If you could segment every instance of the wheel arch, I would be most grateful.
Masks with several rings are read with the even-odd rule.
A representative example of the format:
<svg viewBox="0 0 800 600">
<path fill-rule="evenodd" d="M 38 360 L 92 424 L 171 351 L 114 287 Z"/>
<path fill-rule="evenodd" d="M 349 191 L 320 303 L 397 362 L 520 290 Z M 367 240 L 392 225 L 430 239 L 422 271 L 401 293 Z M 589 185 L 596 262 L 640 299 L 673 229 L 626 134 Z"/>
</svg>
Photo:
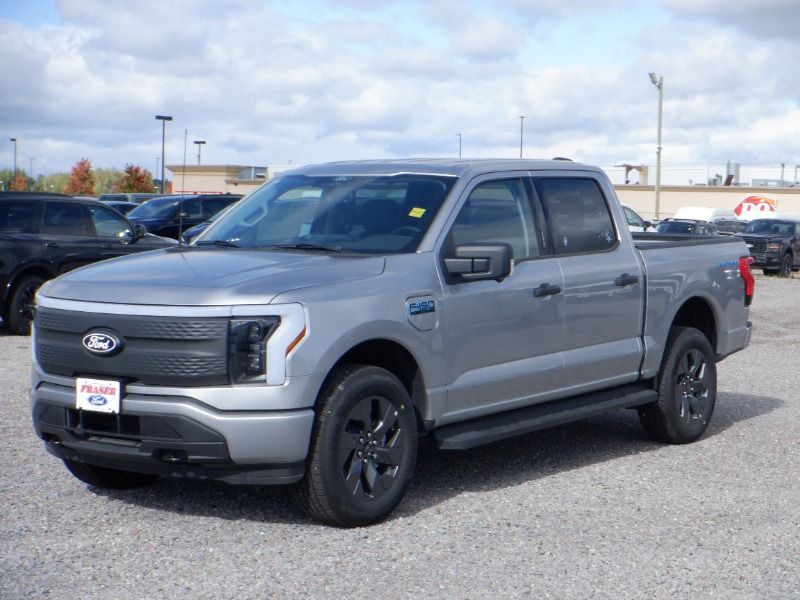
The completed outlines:
<svg viewBox="0 0 800 600">
<path fill-rule="evenodd" d="M 375 366 L 387 370 L 398 378 L 407 391 L 412 401 L 420 430 L 425 429 L 422 415 L 426 413 L 427 395 L 422 372 L 418 362 L 412 353 L 400 343 L 394 340 L 377 338 L 364 341 L 357 344 L 345 352 L 332 366 L 325 378 L 320 389 L 320 393 L 324 390 L 336 369 L 345 364 L 357 364 Z"/>
<path fill-rule="evenodd" d="M 718 326 L 717 319 L 714 311 L 710 303 L 705 298 L 698 296 L 694 296 L 683 303 L 674 316 L 670 326 L 670 330 L 675 326 L 692 327 L 703 333 L 708 340 L 712 348 L 716 353 Z"/>
</svg>

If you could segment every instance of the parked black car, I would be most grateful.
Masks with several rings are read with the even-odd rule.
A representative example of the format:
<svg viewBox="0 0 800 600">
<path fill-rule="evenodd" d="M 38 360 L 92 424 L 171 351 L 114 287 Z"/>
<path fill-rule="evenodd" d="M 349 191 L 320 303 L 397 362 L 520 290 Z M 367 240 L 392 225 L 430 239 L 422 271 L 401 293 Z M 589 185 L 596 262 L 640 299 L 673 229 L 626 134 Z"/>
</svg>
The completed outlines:
<svg viewBox="0 0 800 600">
<path fill-rule="evenodd" d="M 783 277 L 789 277 L 792 271 L 800 270 L 800 253 L 799 222 L 788 219 L 757 219 L 750 222 L 739 235 L 746 242 L 753 260 L 752 266 L 762 268 L 765 275 L 777 275 Z"/>
<path fill-rule="evenodd" d="M 688 219 L 676 219 L 668 218 L 660 221 L 656 227 L 656 231 L 660 233 L 696 235 L 717 235 L 718 231 L 715 224 L 707 221 Z"/>
<path fill-rule="evenodd" d="M 219 211 L 206 220 L 195 226 L 188 229 L 185 229 L 181 235 L 181 240 L 186 243 L 190 243 L 213 223 L 225 213 L 227 209 L 232 208 L 233 204 L 232 204 L 227 207 Z"/>
<path fill-rule="evenodd" d="M 237 194 L 209 194 L 207 195 L 180 195 L 156 198 L 148 201 L 130 212 L 128 216 L 132 222 L 146 226 L 148 232 L 162 236 L 178 239 L 179 231 L 184 231 L 207 220 L 221 210 L 242 197 Z"/>
<path fill-rule="evenodd" d="M 127 214 L 140 205 L 134 202 L 111 200 L 113 201 L 103 201 L 106 205 L 111 207 L 118 211 L 124 215 Z"/>
<path fill-rule="evenodd" d="M 18 195 L 0 196 L 0 313 L 6 326 L 12 331 L 21 334 L 28 334 L 33 314 L 33 303 L 36 290 L 45 281 L 74 268 L 108 258 L 174 245 L 174 241 L 148 234 L 144 227 L 135 225 L 119 213 L 99 201 L 58 196 L 30 194 L 24 196 Z"/>
</svg>

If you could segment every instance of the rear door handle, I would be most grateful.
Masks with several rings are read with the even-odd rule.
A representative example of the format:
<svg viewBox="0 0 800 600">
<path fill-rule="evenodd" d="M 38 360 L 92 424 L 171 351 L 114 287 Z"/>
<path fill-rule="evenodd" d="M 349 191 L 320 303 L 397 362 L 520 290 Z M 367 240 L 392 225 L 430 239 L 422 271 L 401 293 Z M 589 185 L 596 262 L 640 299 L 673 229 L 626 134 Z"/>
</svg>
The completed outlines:
<svg viewBox="0 0 800 600">
<path fill-rule="evenodd" d="M 534 297 L 542 297 L 559 294 L 561 291 L 561 287 L 557 285 L 553 285 L 546 283 L 544 283 L 539 286 L 533 290 Z"/>
<path fill-rule="evenodd" d="M 614 280 L 615 286 L 619 287 L 623 287 L 634 284 L 638 283 L 639 279 L 639 276 L 629 275 L 628 273 L 624 273 L 618 277 Z"/>
<path fill-rule="evenodd" d="M 50 241 L 45 243 L 45 246 L 53 248 L 58 247 L 58 244 L 55 242 Z"/>
</svg>

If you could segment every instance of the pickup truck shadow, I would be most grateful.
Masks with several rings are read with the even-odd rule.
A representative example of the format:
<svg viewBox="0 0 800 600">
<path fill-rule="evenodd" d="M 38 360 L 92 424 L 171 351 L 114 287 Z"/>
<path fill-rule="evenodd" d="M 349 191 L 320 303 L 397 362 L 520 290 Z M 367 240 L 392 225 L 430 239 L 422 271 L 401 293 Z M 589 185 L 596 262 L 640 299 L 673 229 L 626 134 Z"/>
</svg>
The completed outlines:
<svg viewBox="0 0 800 600">
<path fill-rule="evenodd" d="M 427 440 L 422 440 L 415 478 L 409 491 L 390 519 L 414 514 L 442 503 L 459 494 L 507 488 L 553 475 L 624 457 L 665 448 L 663 444 L 650 441 L 643 433 L 635 410 L 618 410 L 605 415 L 517 437 L 466 451 L 443 451 L 435 449 Z M 222 483 L 162 480 L 156 486 L 128 491 L 92 490 L 98 494 L 127 503 L 183 514 L 272 523 L 312 524 L 295 503 L 290 490 L 285 486 L 263 487 L 229 486 Z M 770 397 L 721 392 L 713 419 L 704 439 L 719 435 L 735 424 L 772 412 L 783 404 L 782 400 Z"/>
</svg>

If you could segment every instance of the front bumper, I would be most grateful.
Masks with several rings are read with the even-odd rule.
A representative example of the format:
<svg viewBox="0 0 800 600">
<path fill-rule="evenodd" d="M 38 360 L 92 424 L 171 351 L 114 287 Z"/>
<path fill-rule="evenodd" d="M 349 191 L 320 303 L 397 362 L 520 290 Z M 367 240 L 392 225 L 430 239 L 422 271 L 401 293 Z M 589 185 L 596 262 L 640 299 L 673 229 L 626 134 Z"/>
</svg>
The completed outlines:
<svg viewBox="0 0 800 600">
<path fill-rule="evenodd" d="M 129 393 L 124 395 L 119 416 L 75 410 L 75 390 L 73 380 L 63 378 L 53 381 L 35 378 L 30 393 L 33 421 L 36 432 L 45 442 L 48 451 L 58 457 L 116 469 L 175 477 L 224 480 L 229 483 L 256 484 L 293 483 L 302 477 L 314 419 L 314 412 L 311 408 L 265 411 L 223 411 L 187 396 Z"/>
<path fill-rule="evenodd" d="M 753 260 L 752 267 L 763 268 L 776 268 L 780 267 L 782 260 L 782 254 L 774 253 L 751 253 L 751 257 Z"/>
</svg>

